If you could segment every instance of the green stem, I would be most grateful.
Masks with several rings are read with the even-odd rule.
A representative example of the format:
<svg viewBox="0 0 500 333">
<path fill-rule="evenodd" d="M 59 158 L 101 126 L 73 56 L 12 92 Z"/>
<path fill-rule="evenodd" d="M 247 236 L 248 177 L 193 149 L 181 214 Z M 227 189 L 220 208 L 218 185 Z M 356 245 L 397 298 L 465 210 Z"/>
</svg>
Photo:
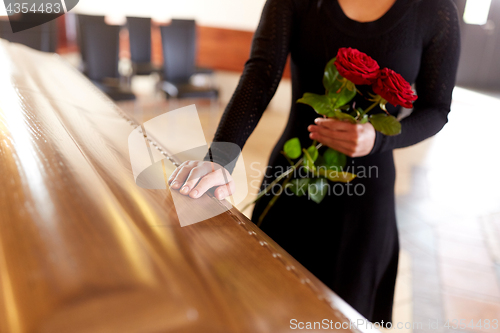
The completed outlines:
<svg viewBox="0 0 500 333">
<path fill-rule="evenodd" d="M 271 188 L 284 178 L 291 174 L 292 172 L 302 165 L 303 161 L 302 157 L 298 162 L 285 172 L 282 174 L 277 178 L 269 185 L 262 191 L 257 195 L 256 199 L 244 206 L 241 210 L 242 213 L 244 211 L 259 200 L 266 194 L 268 193 Z M 316 145 L 316 149 L 320 149 L 323 145 L 320 143 Z"/>
<path fill-rule="evenodd" d="M 257 195 L 256 199 L 255 199 L 242 208 L 242 212 L 262 198 L 264 195 L 268 193 L 271 188 L 277 184 L 281 180 L 289 175 L 303 163 L 303 158 L 298 161 L 298 162 L 285 172 L 278 177 L 269 185 L 262 191 Z"/>
<path fill-rule="evenodd" d="M 336 93 L 340 93 L 341 90 L 345 87 L 347 83 L 347 79 L 343 78 L 341 82 L 342 82 L 342 84 L 340 88 L 336 91 Z"/>
<path fill-rule="evenodd" d="M 379 101 L 377 101 L 375 102 L 362 113 L 361 116 L 362 117 L 370 111 L 375 107 L 378 105 L 379 105 Z"/>
<path fill-rule="evenodd" d="M 290 164 L 292 167 L 294 164 L 293 162 L 284 151 L 281 151 L 281 153 L 287 160 Z"/>
<path fill-rule="evenodd" d="M 274 205 L 275 203 L 282 193 L 284 189 L 291 179 L 291 174 L 289 174 L 286 179 L 283 183 L 278 193 L 276 193 L 272 199 L 270 201 L 260 216 L 257 225 L 257 227 L 261 228 L 260 227 L 263 221 L 263 220 L 269 211 Z"/>
<path fill-rule="evenodd" d="M 309 162 L 312 166 L 313 169 L 314 167 L 314 161 L 308 152 L 304 147 L 303 150 L 302 148 L 304 154 Z M 315 171 L 314 168 L 313 171 Z"/>
<path fill-rule="evenodd" d="M 362 113 L 360 115 L 358 118 L 361 119 L 361 118 L 375 107 L 378 105 L 380 105 L 383 103 L 388 103 L 379 95 L 377 95 L 372 99 L 369 100 L 375 102 Z M 386 108 L 380 107 L 389 115 L 390 115 L 387 110 L 384 109 Z"/>
</svg>

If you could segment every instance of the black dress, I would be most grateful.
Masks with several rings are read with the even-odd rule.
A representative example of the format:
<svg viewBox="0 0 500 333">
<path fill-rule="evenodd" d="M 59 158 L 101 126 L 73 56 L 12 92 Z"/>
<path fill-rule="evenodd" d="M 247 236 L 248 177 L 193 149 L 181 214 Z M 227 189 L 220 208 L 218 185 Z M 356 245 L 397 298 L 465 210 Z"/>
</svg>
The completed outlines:
<svg viewBox="0 0 500 333">
<path fill-rule="evenodd" d="M 331 191 L 320 205 L 304 197 L 281 196 L 262 223 L 262 230 L 272 238 L 316 276 L 368 319 L 374 322 L 391 321 L 392 308 L 399 250 L 394 195 L 395 170 L 392 150 L 417 143 L 437 133 L 447 121 L 455 79 L 460 45 L 457 12 L 452 0 L 398 0 L 384 16 L 374 22 L 362 23 L 351 20 L 343 12 L 337 0 L 268 0 L 264 8 L 261 20 L 254 37 L 251 54 L 237 88 L 222 118 L 214 139 L 217 142 L 231 142 L 243 147 L 274 94 L 282 75 L 287 57 L 291 53 L 292 85 L 292 106 L 287 126 L 270 159 L 264 184 L 268 184 L 289 164 L 280 153 L 285 141 L 293 137 L 299 137 L 303 145 L 310 145 L 307 128 L 317 116 L 309 106 L 295 103 L 306 91 L 323 95 L 322 77 L 325 64 L 343 47 L 356 48 L 374 58 L 382 68 L 387 67 L 399 73 L 408 81 L 415 84 L 419 96 L 411 115 L 402 120 L 402 134 L 390 137 L 377 133 L 374 148 L 368 156 L 348 159 L 347 166 L 358 173 L 358 178 L 346 185 L 332 183 Z M 215 161 L 225 165 L 237 152 L 215 150 L 211 151 Z M 265 196 L 255 207 L 252 220 L 256 221 L 271 198 Z M 389 112 L 397 116 L 399 108 L 389 107 Z M 358 98 L 357 105 L 366 106 L 363 98 Z"/>
</svg>

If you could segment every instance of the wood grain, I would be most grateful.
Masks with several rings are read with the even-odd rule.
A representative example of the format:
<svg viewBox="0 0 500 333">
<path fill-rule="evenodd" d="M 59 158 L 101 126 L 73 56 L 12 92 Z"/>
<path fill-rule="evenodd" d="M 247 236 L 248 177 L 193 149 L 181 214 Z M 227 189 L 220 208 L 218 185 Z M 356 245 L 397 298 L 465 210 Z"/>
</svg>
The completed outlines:
<svg viewBox="0 0 500 333">
<path fill-rule="evenodd" d="M 210 27 L 199 26 L 197 30 L 198 34 L 198 53 L 197 57 L 198 65 L 204 67 L 220 69 L 240 72 L 243 71 L 244 66 L 249 57 L 253 36 L 253 32 Z"/>
<path fill-rule="evenodd" d="M 292 317 L 302 321 L 320 321 L 325 318 L 335 321 L 355 320 L 361 317 L 299 264 L 234 208 L 208 220 L 185 227 L 180 227 L 173 201 L 175 195 L 194 211 L 223 204 L 208 196 L 195 200 L 182 196 L 177 191 L 144 189 L 135 184 L 128 153 L 127 138 L 137 125 L 126 117 L 112 102 L 77 71 L 55 56 L 38 52 L 0 40 L 0 273 L 0 333 L 65 332 L 289 332 Z M 164 164 L 169 174 L 176 167 L 165 159 Z"/>
</svg>

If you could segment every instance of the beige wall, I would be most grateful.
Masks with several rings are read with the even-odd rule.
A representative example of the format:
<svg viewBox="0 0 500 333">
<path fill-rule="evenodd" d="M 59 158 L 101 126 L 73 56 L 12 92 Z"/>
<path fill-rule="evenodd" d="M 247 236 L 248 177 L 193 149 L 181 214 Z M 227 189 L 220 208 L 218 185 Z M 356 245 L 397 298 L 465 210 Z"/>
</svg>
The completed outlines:
<svg viewBox="0 0 500 333">
<path fill-rule="evenodd" d="M 199 24 L 207 26 L 253 31 L 257 26 L 259 19 L 265 0 L 140 0 L 136 1 L 102 0 L 81 0 L 73 11 L 90 14 L 102 14 L 117 17 L 128 15 L 133 16 L 148 16 L 160 21 L 167 21 L 173 18 L 193 18 L 197 20 Z"/>
<path fill-rule="evenodd" d="M 126 15 L 133 16 L 147 16 L 159 21 L 169 21 L 172 17 L 177 18 L 195 18 L 201 25 L 233 29 L 252 31 L 256 29 L 265 0 L 139 0 L 135 1 L 125 0 L 81 0 L 72 12 L 77 12 L 89 14 L 97 14 L 111 16 L 118 20 Z M 6 16 L 5 8 L 2 3 L 0 6 L 0 16 Z"/>
</svg>

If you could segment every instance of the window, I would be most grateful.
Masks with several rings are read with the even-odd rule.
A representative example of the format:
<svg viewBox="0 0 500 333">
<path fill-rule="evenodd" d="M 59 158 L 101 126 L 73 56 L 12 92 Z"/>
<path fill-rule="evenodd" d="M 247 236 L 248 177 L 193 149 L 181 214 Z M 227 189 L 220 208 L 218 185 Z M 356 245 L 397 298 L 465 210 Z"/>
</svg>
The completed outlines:
<svg viewBox="0 0 500 333">
<path fill-rule="evenodd" d="M 467 0 L 465 8 L 464 15 L 463 20 L 464 18 L 465 23 L 470 24 L 479 25 L 483 25 L 487 23 L 488 19 L 489 12 L 492 0 Z"/>
</svg>

